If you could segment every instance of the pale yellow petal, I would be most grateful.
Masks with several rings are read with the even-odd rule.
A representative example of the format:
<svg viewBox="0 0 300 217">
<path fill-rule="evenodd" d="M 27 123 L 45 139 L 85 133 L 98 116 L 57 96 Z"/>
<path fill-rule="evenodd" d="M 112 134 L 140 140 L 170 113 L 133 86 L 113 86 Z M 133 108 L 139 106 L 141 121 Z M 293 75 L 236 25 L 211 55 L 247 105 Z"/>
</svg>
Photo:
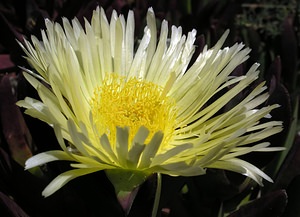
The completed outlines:
<svg viewBox="0 0 300 217">
<path fill-rule="evenodd" d="M 49 185 L 43 190 L 42 195 L 45 197 L 47 197 L 51 195 L 61 188 L 70 181 L 80 176 L 86 175 L 91 173 L 96 172 L 102 169 L 101 167 L 98 168 L 76 169 L 65 172 L 56 177 L 55 179 L 51 181 Z"/>
</svg>

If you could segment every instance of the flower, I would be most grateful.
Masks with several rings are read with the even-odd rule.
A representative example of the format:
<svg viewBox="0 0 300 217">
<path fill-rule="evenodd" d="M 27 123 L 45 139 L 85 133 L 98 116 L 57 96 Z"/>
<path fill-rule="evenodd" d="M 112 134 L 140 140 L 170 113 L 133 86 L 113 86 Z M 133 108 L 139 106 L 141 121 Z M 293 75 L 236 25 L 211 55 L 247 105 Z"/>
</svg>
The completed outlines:
<svg viewBox="0 0 300 217">
<path fill-rule="evenodd" d="M 278 147 L 269 147 L 269 143 L 262 140 L 282 130 L 281 122 L 267 120 L 269 113 L 279 105 L 262 106 L 269 96 L 263 83 L 257 85 L 247 96 L 226 112 L 221 110 L 234 97 L 244 90 L 259 77 L 258 64 L 254 64 L 244 76 L 232 76 L 233 70 L 247 59 L 250 49 L 239 42 L 231 47 L 221 48 L 229 32 L 227 30 L 212 49 L 205 48 L 192 65 L 188 67 L 195 48 L 194 43 L 197 31 L 190 31 L 187 36 L 183 35 L 181 27 L 172 26 L 171 37 L 168 39 L 168 25 L 166 21 L 162 22 L 159 40 L 157 40 L 156 20 L 153 10 L 149 9 L 147 15 L 147 25 L 144 30 L 144 35 L 136 47 L 134 43 L 134 15 L 130 10 L 126 21 L 123 15 L 113 12 L 109 23 L 103 9 L 97 8 L 93 13 L 91 24 L 86 19 L 84 29 L 77 19 L 72 19 L 72 26 L 67 19 L 63 18 L 63 25 L 46 20 L 46 30 L 41 30 L 42 42 L 32 35 L 31 43 L 26 40 L 22 46 L 31 65 L 40 75 L 26 69 L 25 77 L 38 92 L 41 101 L 27 97 L 16 104 L 26 108 L 26 113 L 47 123 L 54 128 L 55 133 L 62 150 L 54 150 L 37 154 L 26 161 L 26 169 L 57 160 L 65 160 L 75 162 L 70 165 L 75 169 L 63 173 L 54 179 L 43 192 L 43 196 L 49 196 L 74 178 L 104 169 L 119 191 L 130 189 L 140 184 L 151 174 L 160 173 L 175 176 L 193 176 L 205 174 L 205 168 L 215 168 L 233 171 L 249 177 L 262 185 L 262 178 L 273 181 L 257 167 L 237 157 L 254 151 L 277 151 L 282 149 Z"/>
</svg>

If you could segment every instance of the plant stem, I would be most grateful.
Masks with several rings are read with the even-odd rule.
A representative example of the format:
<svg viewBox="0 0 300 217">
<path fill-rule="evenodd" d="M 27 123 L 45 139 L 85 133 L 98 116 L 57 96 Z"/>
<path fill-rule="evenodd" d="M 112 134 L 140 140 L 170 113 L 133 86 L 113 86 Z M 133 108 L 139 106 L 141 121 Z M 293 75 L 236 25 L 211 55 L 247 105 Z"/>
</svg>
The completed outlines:
<svg viewBox="0 0 300 217">
<path fill-rule="evenodd" d="M 155 196 L 153 207 L 152 213 L 152 217 L 156 217 L 157 215 L 157 213 L 159 205 L 160 197 L 161 193 L 161 189 L 162 181 L 161 174 L 159 173 L 157 173 L 157 184 Z"/>
</svg>

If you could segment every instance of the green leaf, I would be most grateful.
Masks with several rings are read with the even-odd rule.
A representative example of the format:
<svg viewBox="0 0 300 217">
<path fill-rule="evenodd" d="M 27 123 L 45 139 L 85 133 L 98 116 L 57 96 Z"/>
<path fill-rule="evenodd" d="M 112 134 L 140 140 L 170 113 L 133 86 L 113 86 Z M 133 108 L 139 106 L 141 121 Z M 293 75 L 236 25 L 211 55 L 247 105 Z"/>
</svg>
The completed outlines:
<svg viewBox="0 0 300 217">
<path fill-rule="evenodd" d="M 145 181 L 150 174 L 142 172 L 137 171 L 123 170 L 114 169 L 110 170 L 106 170 L 106 174 L 109 179 L 113 185 L 115 189 L 115 191 L 117 195 L 121 192 L 129 192 L 133 190 L 133 189 L 137 187 Z"/>
<path fill-rule="evenodd" d="M 298 96 L 296 100 L 295 98 L 295 105 L 294 105 L 292 122 L 290 126 L 289 130 L 284 146 L 286 149 L 285 151 L 281 152 L 278 159 L 277 164 L 274 170 L 273 170 L 276 175 L 280 168 L 287 156 L 289 152 L 289 151 L 293 145 L 297 130 L 298 115 L 299 105 Z"/>
<path fill-rule="evenodd" d="M 120 170 L 114 169 L 112 170 L 106 170 L 106 175 L 113 185 L 115 189 L 115 192 L 120 204 L 125 212 L 128 214 L 130 210 L 136 195 L 138 191 L 138 187 L 146 180 L 149 175 L 149 174 L 143 172 L 126 170 Z"/>
</svg>

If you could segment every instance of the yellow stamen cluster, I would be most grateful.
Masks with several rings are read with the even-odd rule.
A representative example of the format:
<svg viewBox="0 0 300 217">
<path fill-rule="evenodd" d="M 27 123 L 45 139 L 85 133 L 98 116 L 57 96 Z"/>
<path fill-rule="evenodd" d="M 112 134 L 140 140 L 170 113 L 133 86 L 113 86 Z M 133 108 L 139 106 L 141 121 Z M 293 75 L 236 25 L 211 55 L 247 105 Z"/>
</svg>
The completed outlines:
<svg viewBox="0 0 300 217">
<path fill-rule="evenodd" d="M 101 86 L 95 88 L 94 95 L 90 102 L 92 111 L 93 119 L 100 134 L 104 133 L 108 135 L 111 144 L 115 144 L 116 132 L 116 127 L 129 127 L 129 143 L 142 125 L 150 131 L 146 144 L 154 133 L 158 131 L 164 132 L 164 137 L 163 144 L 167 144 L 170 140 L 174 131 L 174 128 L 176 116 L 176 109 L 174 100 L 170 99 L 170 97 L 163 95 L 163 88 L 153 83 L 133 77 L 128 79 L 116 74 L 111 74 L 106 77 Z"/>
</svg>

